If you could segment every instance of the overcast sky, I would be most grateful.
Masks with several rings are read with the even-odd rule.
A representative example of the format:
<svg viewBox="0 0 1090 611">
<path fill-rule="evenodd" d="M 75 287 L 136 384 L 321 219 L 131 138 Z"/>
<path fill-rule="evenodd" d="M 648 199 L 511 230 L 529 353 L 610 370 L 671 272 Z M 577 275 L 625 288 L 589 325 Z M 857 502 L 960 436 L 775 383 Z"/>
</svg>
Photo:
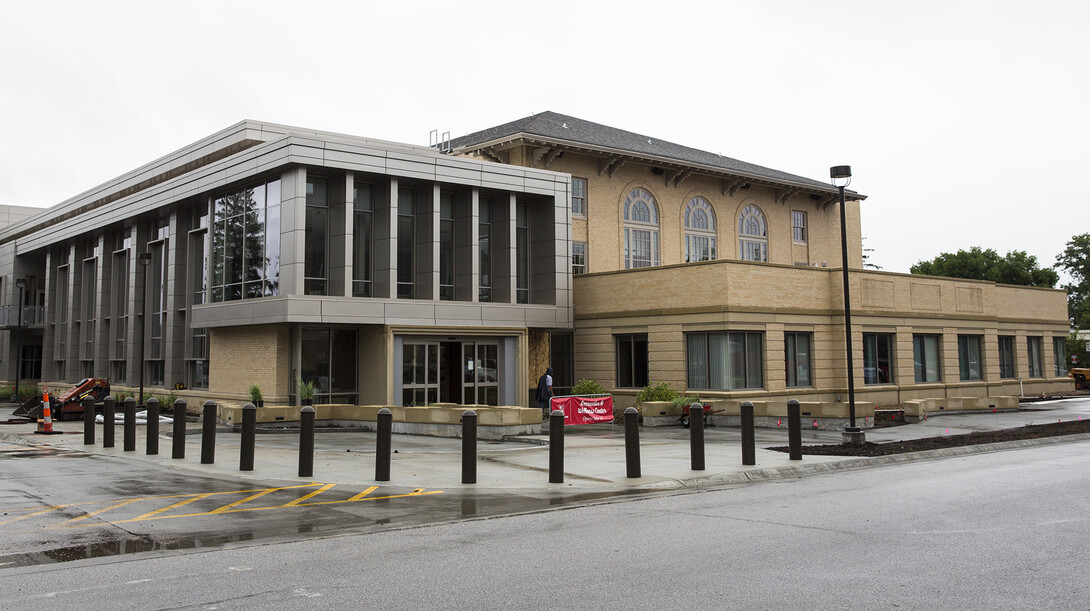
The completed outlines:
<svg viewBox="0 0 1090 611">
<path fill-rule="evenodd" d="M 1050 266 L 1071 236 L 1090 230 L 1084 178 L 1089 170 L 1090 2 L 845 2 L 547 1 L 527 2 L 298 1 L 72 2 L 0 0 L 0 126 L 0 203 L 48 207 L 246 118 L 424 145 L 432 128 L 458 136 L 547 109 L 825 181 L 831 165 L 850 164 L 855 177 L 851 187 L 870 197 L 863 205 L 863 231 L 873 262 L 890 271 L 906 271 L 916 261 L 977 244 L 1000 251 L 1025 250 Z"/>
</svg>

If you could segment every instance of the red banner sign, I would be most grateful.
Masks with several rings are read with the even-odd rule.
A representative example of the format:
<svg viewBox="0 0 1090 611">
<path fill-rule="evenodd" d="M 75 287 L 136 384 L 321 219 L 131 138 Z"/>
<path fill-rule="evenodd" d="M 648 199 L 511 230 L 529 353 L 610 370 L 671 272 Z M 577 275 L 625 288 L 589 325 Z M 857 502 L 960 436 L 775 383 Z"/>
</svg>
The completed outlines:
<svg viewBox="0 0 1090 611">
<path fill-rule="evenodd" d="M 565 413 L 565 425 L 595 424 L 594 423 L 613 422 L 613 396 L 591 397 L 568 396 L 564 397 L 552 397 L 551 402 L 551 410 L 560 409 Z"/>
</svg>

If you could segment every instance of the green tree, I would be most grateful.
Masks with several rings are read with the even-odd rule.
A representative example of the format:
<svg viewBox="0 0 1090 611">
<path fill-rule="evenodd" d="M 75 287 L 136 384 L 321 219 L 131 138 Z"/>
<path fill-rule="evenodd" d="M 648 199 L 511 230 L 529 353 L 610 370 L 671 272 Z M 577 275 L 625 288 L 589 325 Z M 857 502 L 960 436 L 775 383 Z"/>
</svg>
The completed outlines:
<svg viewBox="0 0 1090 611">
<path fill-rule="evenodd" d="M 1005 257 L 1000 257 L 995 250 L 973 246 L 968 251 L 960 250 L 955 253 L 942 253 L 930 261 L 919 261 L 909 269 L 912 274 L 941 276 L 991 281 L 998 283 L 1053 288 L 1059 280 L 1057 272 L 1050 268 L 1040 268 L 1035 256 L 1016 250 L 1008 252 Z"/>
<path fill-rule="evenodd" d="M 1090 328 L 1090 233 L 1084 233 L 1073 237 L 1067 244 L 1065 249 L 1057 258 L 1056 267 L 1063 270 L 1072 277 L 1072 282 L 1062 285 L 1068 294 L 1069 317 L 1074 328 L 1081 329 Z"/>
</svg>

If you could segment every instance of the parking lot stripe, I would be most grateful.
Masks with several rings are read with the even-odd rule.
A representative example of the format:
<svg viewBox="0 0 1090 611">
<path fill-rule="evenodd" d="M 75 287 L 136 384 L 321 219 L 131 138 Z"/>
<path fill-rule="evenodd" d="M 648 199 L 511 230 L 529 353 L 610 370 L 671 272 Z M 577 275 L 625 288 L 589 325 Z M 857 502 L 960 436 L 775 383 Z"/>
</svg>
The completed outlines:
<svg viewBox="0 0 1090 611">
<path fill-rule="evenodd" d="M 48 528 L 69 528 L 72 524 L 109 511 L 118 508 L 143 500 L 144 499 L 138 498 L 130 499 L 117 503 L 96 511 L 87 513 L 84 515 L 73 518 L 55 526 L 47 527 Z"/>
<path fill-rule="evenodd" d="M 224 513 L 238 506 L 266 495 L 284 489 L 282 488 L 270 488 L 256 493 L 240 500 L 228 504 L 206 513 L 213 514 L 217 514 Z"/>
<path fill-rule="evenodd" d="M 17 517 L 2 521 L 0 521 L 0 526 L 6 525 L 12 523 L 54 511 L 65 506 L 52 506 L 36 511 Z"/>
<path fill-rule="evenodd" d="M 189 498 L 170 505 L 147 513 L 132 519 L 132 520 L 136 521 L 149 518 L 171 510 L 208 497 L 216 493 L 205 493 L 196 495 Z"/>
<path fill-rule="evenodd" d="M 378 489 L 378 486 L 372 486 L 370 487 L 347 500 L 348 502 L 352 502 L 357 501 L 362 499 L 368 495 L 372 492 Z"/>
<path fill-rule="evenodd" d="M 318 495 L 334 487 L 336 484 L 326 484 L 321 488 L 280 506 L 281 507 L 288 507 L 297 506 L 305 501 Z"/>
</svg>

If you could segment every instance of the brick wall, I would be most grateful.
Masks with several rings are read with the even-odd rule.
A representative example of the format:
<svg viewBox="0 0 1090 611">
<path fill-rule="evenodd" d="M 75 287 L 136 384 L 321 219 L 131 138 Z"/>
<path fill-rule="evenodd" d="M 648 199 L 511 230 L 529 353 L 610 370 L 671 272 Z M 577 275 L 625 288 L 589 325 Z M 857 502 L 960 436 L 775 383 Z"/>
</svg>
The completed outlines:
<svg viewBox="0 0 1090 611">
<path fill-rule="evenodd" d="M 220 397 L 249 400 L 249 387 L 255 383 L 261 387 L 265 400 L 271 403 L 288 401 L 289 386 L 289 359 L 291 352 L 289 327 L 285 325 L 255 325 L 242 327 L 209 328 L 209 348 L 210 374 L 209 393 Z"/>
</svg>

